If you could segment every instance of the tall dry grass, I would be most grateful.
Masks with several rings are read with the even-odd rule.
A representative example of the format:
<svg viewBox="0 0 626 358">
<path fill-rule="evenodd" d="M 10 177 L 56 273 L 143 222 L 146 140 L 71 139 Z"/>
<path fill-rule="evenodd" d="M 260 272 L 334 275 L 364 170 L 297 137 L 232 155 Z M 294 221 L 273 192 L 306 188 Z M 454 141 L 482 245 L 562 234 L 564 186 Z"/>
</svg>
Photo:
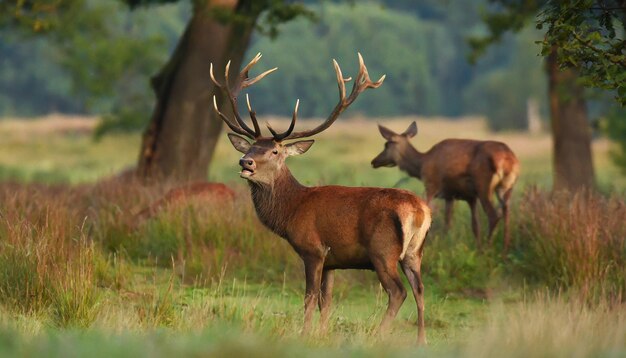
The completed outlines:
<svg viewBox="0 0 626 358">
<path fill-rule="evenodd" d="M 590 298 L 609 295 L 623 297 L 626 292 L 626 201 L 617 195 L 606 197 L 592 191 L 583 191 L 576 193 L 545 193 L 534 189 L 526 191 L 517 214 L 518 220 L 517 236 L 519 244 L 518 250 L 520 267 L 525 278 L 538 281 L 556 289 L 572 288 L 578 293 Z"/>
<path fill-rule="evenodd" d="M 95 285 L 121 289 L 128 280 L 127 261 L 143 266 L 171 269 L 185 282 L 202 285 L 225 276 L 236 275 L 253 279 L 282 279 L 286 272 L 301 276 L 300 263 L 287 244 L 262 227 L 246 193 L 241 193 L 234 202 L 212 202 L 204 197 L 192 198 L 181 205 L 166 207 L 153 218 L 141 222 L 134 214 L 161 197 L 172 185 L 168 183 L 150 186 L 135 182 L 109 180 L 93 185 L 73 186 L 5 183 L 0 185 L 0 266 L 5 269 L 0 275 L 6 275 L 4 290 L 12 293 L 3 295 L 10 305 L 21 305 L 23 312 L 39 311 L 48 308 L 55 290 L 47 289 L 52 281 L 57 285 L 65 285 L 65 291 L 73 291 L 74 286 L 89 282 Z M 63 280 L 56 277 L 67 270 Z"/>
<path fill-rule="evenodd" d="M 602 299 L 595 305 L 588 305 L 583 302 L 558 295 L 541 293 L 523 302 L 508 305 L 502 304 L 494 305 L 488 322 L 469 335 L 468 342 L 461 350 L 463 356 L 474 357 L 621 357 L 626 351 L 626 307 L 623 303 Z"/>
<path fill-rule="evenodd" d="M 50 313 L 54 325 L 65 327 L 70 326 L 89 326 L 96 316 L 99 297 L 95 284 L 94 265 L 96 250 L 85 232 L 85 219 L 81 217 L 73 204 L 76 197 L 58 187 L 44 187 L 35 185 L 21 186 L 5 185 L 0 188 L 0 267 L 0 302 L 6 309 L 19 314 L 30 314 L 34 315 Z"/>
<path fill-rule="evenodd" d="M 202 284 L 226 275 L 234 275 L 259 279 L 281 279 L 285 272 L 300 272 L 300 263 L 288 244 L 263 227 L 257 218 L 246 188 L 238 186 L 235 200 L 212 200 L 206 196 L 190 197 L 186 200 L 167 205 L 151 218 L 143 220 L 134 215 L 164 195 L 174 185 L 170 183 L 148 186 L 134 182 L 123 184 L 114 181 L 95 186 L 88 195 L 91 201 L 88 208 L 92 239 L 108 252 L 121 254 L 134 261 L 169 268 L 173 266 L 177 274 L 187 283 Z"/>
</svg>

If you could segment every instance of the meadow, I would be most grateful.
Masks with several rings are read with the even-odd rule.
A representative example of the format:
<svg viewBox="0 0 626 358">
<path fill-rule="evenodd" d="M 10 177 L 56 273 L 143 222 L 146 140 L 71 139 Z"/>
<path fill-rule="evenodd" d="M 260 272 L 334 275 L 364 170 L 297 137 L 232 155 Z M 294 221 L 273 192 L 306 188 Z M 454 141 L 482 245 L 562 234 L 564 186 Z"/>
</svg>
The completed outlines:
<svg viewBox="0 0 626 358">
<path fill-rule="evenodd" d="M 420 130 L 413 143 L 422 151 L 445 137 L 492 138 L 506 142 L 520 158 L 523 172 L 514 193 L 512 219 L 513 246 L 505 259 L 500 256 L 501 232 L 497 232 L 494 247 L 479 252 L 469 229 L 469 211 L 463 203 L 457 204 L 452 231 L 443 232 L 441 216 L 437 214 L 426 247 L 423 267 L 426 291 L 426 323 L 429 346 L 416 347 L 415 304 L 408 296 L 388 336 L 378 336 L 374 332 L 388 300 L 373 272 L 347 271 L 337 273 L 330 330 L 301 337 L 304 278 L 301 261 L 287 244 L 264 228 L 256 218 L 245 183 L 238 176 L 238 156 L 223 134 L 208 179 L 226 183 L 238 193 L 234 202 L 223 203 L 200 198 L 167 208 L 148 221 L 136 221 L 132 215 L 159 198 L 174 184 L 164 183 L 149 185 L 116 181 L 115 174 L 135 163 L 140 136 L 127 134 L 110 135 L 95 143 L 91 136 L 93 121 L 80 118 L 55 117 L 44 120 L 20 121 L 7 119 L 0 122 L 0 355 L 95 356 L 246 356 L 413 356 L 417 354 L 436 356 L 624 356 L 626 352 L 626 199 L 626 179 L 609 161 L 610 144 L 603 138 L 594 140 L 594 155 L 599 191 L 570 194 L 550 194 L 551 143 L 548 134 L 489 133 L 480 117 L 452 121 L 441 118 L 388 118 L 384 125 L 401 132 L 415 119 Z M 356 117 L 341 120 L 318 138 L 309 153 L 288 162 L 293 174 L 306 185 L 340 184 L 344 185 L 400 187 L 422 194 L 423 185 L 394 168 L 373 170 L 368 163 L 384 146 L 374 121 Z M 280 128 L 287 122 L 279 118 L 266 118 Z"/>
</svg>

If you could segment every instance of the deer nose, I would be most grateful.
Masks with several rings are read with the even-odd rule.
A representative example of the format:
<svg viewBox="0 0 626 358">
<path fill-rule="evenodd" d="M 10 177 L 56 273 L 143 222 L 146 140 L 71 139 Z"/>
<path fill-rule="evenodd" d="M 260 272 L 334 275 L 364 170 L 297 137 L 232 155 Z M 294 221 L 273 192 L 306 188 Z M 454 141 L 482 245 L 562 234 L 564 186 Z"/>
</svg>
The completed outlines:
<svg viewBox="0 0 626 358">
<path fill-rule="evenodd" d="M 254 164 L 254 160 L 249 158 L 241 158 L 239 162 L 239 165 L 243 167 L 252 167 Z"/>
</svg>

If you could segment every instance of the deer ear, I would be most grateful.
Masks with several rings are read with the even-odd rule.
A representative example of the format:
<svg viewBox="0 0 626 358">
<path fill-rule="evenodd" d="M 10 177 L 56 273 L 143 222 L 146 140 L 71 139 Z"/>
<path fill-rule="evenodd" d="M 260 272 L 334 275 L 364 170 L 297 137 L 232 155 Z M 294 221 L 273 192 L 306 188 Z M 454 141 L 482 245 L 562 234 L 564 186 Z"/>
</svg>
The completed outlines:
<svg viewBox="0 0 626 358">
<path fill-rule="evenodd" d="M 312 145 L 313 145 L 314 141 L 315 140 L 303 140 L 305 141 L 300 141 L 288 144 L 285 146 L 287 155 L 292 156 L 302 154 L 309 150 Z"/>
<path fill-rule="evenodd" d="M 379 124 L 378 123 L 378 127 L 381 134 L 386 140 L 392 140 L 393 137 L 396 136 L 396 133 L 389 129 Z"/>
<path fill-rule="evenodd" d="M 228 136 L 229 140 L 236 150 L 242 153 L 246 154 L 249 150 L 251 146 L 251 144 L 244 138 L 238 135 L 233 133 L 229 133 Z"/>
<path fill-rule="evenodd" d="M 418 129 L 415 121 L 414 120 L 403 134 L 405 136 L 409 138 L 411 138 L 415 136 L 418 132 Z"/>
</svg>

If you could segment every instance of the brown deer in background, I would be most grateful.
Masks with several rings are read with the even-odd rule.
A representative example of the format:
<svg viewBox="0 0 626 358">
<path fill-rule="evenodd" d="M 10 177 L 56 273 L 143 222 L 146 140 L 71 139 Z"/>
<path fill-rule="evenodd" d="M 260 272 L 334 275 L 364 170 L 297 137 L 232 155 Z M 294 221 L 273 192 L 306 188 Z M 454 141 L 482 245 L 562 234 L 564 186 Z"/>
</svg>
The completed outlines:
<svg viewBox="0 0 626 358">
<path fill-rule="evenodd" d="M 314 136 L 330 127 L 342 112 L 366 89 L 380 87 L 385 76 L 375 83 L 371 81 L 360 54 L 359 55 L 360 68 L 350 95 L 346 97 L 345 83 L 352 79 L 343 77 L 339 65 L 334 61 L 340 97 L 339 102 L 325 121 L 313 130 L 294 132 L 298 106 L 297 101 L 289 129 L 280 134 L 267 124 L 272 137 L 263 137 L 256 119 L 256 115 L 247 102 L 253 128 L 249 128 L 238 113 L 236 97 L 240 90 L 253 84 L 275 69 L 267 71 L 252 79 L 248 78 L 248 70 L 261 59 L 259 54 L 241 71 L 236 88 L 230 89 L 227 64 L 224 85 L 216 81 L 211 68 L 211 78 L 230 100 L 235 120 L 233 122 L 220 112 L 214 99 L 215 110 L 232 131 L 228 136 L 233 146 L 245 155 L 238 161 L 241 167 L 240 176 L 248 181 L 257 215 L 262 223 L 289 243 L 304 262 L 306 280 L 305 307 L 303 332 L 309 331 L 315 306 L 320 305 L 320 326 L 325 329 L 328 322 L 333 284 L 333 270 L 338 269 L 374 269 L 382 285 L 388 294 L 388 307 L 379 328 L 381 332 L 385 332 L 407 296 L 396 266 L 400 263 L 414 293 L 418 312 L 418 342 L 425 343 L 424 318 L 424 290 L 420 268 L 425 238 L 431 223 L 430 209 L 422 200 L 409 191 L 395 189 L 333 186 L 305 187 L 296 180 L 285 163 L 287 157 L 305 153 L 313 144 L 314 140 L 305 140 L 288 143 L 284 141 Z"/>
<path fill-rule="evenodd" d="M 519 175 L 519 163 L 516 157 L 506 144 L 495 141 L 484 141 L 461 139 L 447 139 L 438 143 L 425 153 L 419 152 L 408 140 L 417 134 L 417 126 L 414 121 L 403 134 L 398 134 L 383 126 L 379 125 L 380 134 L 387 140 L 384 150 L 371 161 L 374 168 L 396 166 L 424 183 L 428 205 L 434 197 L 445 199 L 445 226 L 449 228 L 451 220 L 454 199 L 468 202 L 471 212 L 472 229 L 479 248 L 481 247 L 480 233 L 475 201 L 479 200 L 488 218 L 490 239 L 500 218 L 491 201 L 494 191 L 501 207 L 504 220 L 504 253 L 509 246 L 509 202 L 513 187 Z"/>
</svg>

